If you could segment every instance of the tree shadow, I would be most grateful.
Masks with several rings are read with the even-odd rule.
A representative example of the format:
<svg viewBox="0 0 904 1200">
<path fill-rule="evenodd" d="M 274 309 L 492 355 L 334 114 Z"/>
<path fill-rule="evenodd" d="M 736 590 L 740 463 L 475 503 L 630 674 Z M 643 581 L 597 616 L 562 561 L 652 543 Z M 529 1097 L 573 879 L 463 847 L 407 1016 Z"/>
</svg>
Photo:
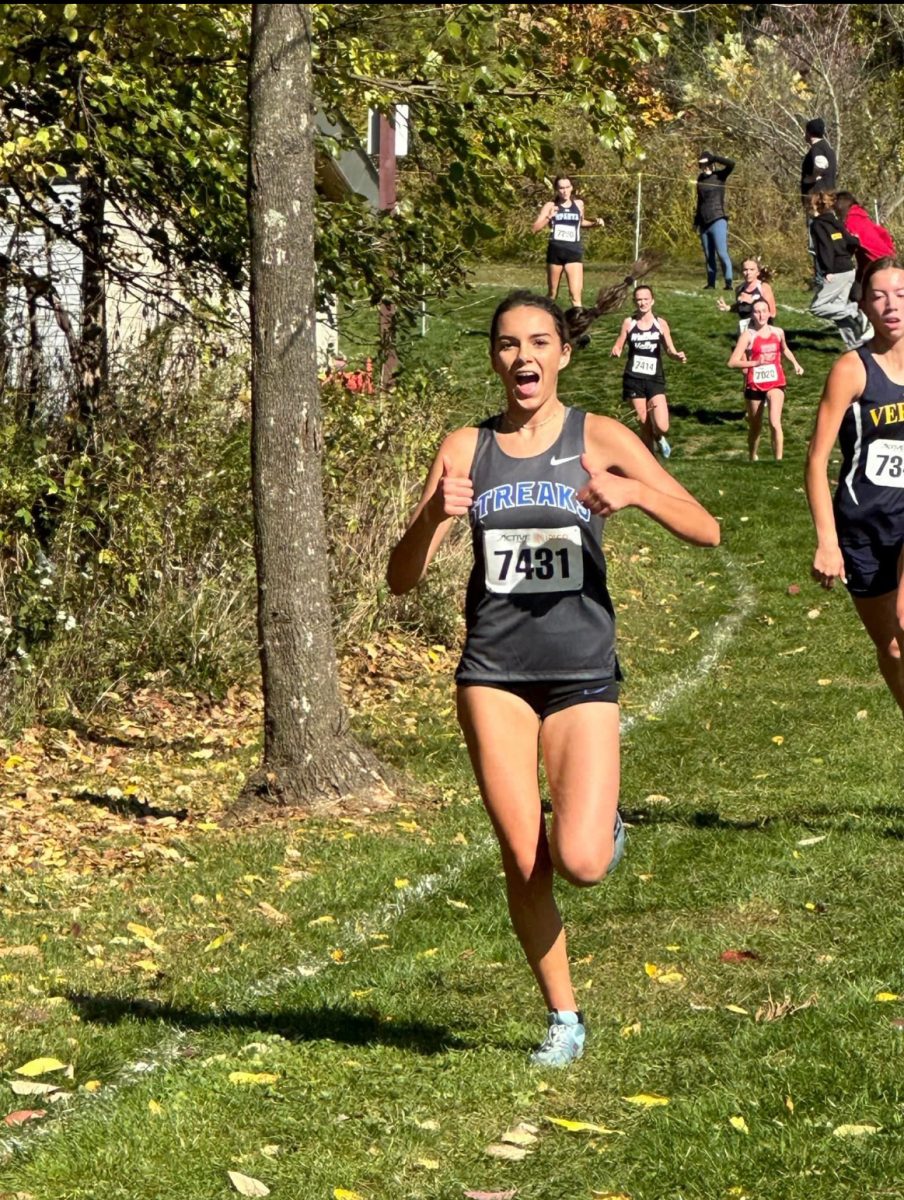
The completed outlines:
<svg viewBox="0 0 904 1200">
<path fill-rule="evenodd" d="M 620 806 L 623 819 L 628 823 L 640 826 L 675 825 L 698 829 L 714 829 L 744 832 L 763 832 L 777 826 L 799 827 L 825 832 L 848 832 L 852 830 L 868 828 L 873 822 L 890 821 L 889 825 L 880 833 L 882 837 L 904 841 L 904 804 L 900 807 L 882 806 L 865 809 L 861 818 L 854 818 L 822 806 L 763 815 L 753 818 L 737 818 L 725 817 L 717 810 L 676 810 L 661 806 L 638 807 Z"/>
<path fill-rule="evenodd" d="M 162 819 L 171 817 L 180 822 L 187 821 L 189 814 L 188 809 L 183 807 L 176 809 L 162 808 L 142 800 L 136 796 L 127 796 L 115 797 L 85 790 L 77 793 L 77 799 L 85 801 L 97 807 L 103 808 L 115 814 L 138 819 Z"/>
<path fill-rule="evenodd" d="M 745 418 L 745 411 L 740 407 L 725 409 L 690 408 L 685 404 L 674 404 L 670 402 L 669 409 L 671 417 L 691 419 L 702 425 L 713 425 L 742 422 Z"/>
<path fill-rule="evenodd" d="M 479 1043 L 466 1040 L 445 1027 L 426 1023 L 398 1021 L 336 1008 L 284 1009 L 277 1012 L 222 1010 L 215 1012 L 203 1012 L 147 998 L 126 998 L 102 994 L 64 993 L 67 999 L 77 1010 L 82 1021 L 98 1025 L 114 1026 L 126 1020 L 159 1023 L 185 1031 L 246 1031 L 250 1034 L 276 1034 L 296 1043 L 327 1041 L 350 1046 L 384 1045 L 427 1056 L 475 1048 Z"/>
</svg>

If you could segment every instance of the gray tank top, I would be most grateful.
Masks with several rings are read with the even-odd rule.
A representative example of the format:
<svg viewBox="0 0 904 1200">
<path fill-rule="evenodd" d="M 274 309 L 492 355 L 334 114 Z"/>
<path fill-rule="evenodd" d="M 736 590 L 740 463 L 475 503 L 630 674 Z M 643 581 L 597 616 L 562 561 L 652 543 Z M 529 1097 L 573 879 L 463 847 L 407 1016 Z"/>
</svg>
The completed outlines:
<svg viewBox="0 0 904 1200">
<path fill-rule="evenodd" d="M 601 543 L 604 521 L 578 502 L 575 495 L 589 479 L 579 460 L 584 451 L 585 412 L 567 408 L 560 438 L 540 455 L 514 459 L 499 448 L 496 437 L 499 415 L 481 424 L 471 470 L 475 499 L 470 509 L 474 562 L 466 594 L 466 641 L 456 677 L 459 683 L 604 680 L 621 678 L 615 651 L 615 616 L 606 585 L 606 565 Z"/>
</svg>

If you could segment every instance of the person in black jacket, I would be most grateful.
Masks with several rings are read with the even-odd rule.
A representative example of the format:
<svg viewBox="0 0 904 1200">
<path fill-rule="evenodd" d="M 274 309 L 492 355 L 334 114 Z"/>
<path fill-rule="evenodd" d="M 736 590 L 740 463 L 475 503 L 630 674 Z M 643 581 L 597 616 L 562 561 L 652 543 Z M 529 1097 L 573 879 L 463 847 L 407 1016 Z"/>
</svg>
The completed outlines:
<svg viewBox="0 0 904 1200">
<path fill-rule="evenodd" d="M 846 230 L 834 210 L 836 195 L 835 191 L 812 191 L 805 197 L 807 214 L 810 219 L 818 281 L 816 292 L 810 306 L 811 314 L 834 321 L 847 348 L 857 348 L 872 333 L 869 324 L 856 302 L 850 299 L 850 292 L 855 279 L 855 267 L 853 255 L 859 246 L 859 239 Z"/>
<path fill-rule="evenodd" d="M 717 271 L 717 257 L 721 264 L 726 290 L 733 290 L 733 272 L 727 244 L 728 222 L 725 206 L 725 182 L 734 168 L 734 160 L 720 157 L 709 151 L 703 151 L 698 161 L 701 170 L 697 178 L 697 201 L 693 225 L 699 233 L 705 258 L 707 274 L 707 289 L 715 288 Z"/>
<path fill-rule="evenodd" d="M 836 187 L 837 163 L 835 152 L 825 137 L 825 122 L 820 118 L 813 118 L 805 125 L 805 133 L 808 149 L 802 161 L 800 190 L 803 199 L 814 191 L 833 191 Z M 808 252 L 814 259 L 814 287 L 818 290 L 821 283 L 821 274 L 816 258 L 812 230 L 812 220 L 808 218 Z"/>
</svg>

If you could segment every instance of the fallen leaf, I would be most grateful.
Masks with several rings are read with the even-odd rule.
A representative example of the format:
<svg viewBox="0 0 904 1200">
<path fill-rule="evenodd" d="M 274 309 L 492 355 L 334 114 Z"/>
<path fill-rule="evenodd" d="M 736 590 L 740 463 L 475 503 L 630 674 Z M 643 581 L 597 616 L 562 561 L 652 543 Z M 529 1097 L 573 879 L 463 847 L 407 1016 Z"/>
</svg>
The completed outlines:
<svg viewBox="0 0 904 1200">
<path fill-rule="evenodd" d="M 429 1170 L 439 1170 L 440 1164 L 438 1160 L 426 1158 L 419 1158 L 414 1160 L 413 1165 L 422 1169 Z"/>
<path fill-rule="evenodd" d="M 900 997 L 896 993 L 885 991 L 879 991 L 875 997 L 875 1001 L 880 1002 L 892 1002 L 897 1001 Z"/>
<path fill-rule="evenodd" d="M 826 839 L 829 835 L 819 835 L 815 836 L 809 837 L 800 840 L 796 843 L 798 847 L 802 847 L 811 846 L 819 843 Z"/>
<path fill-rule="evenodd" d="M 203 948 L 205 952 L 216 950 L 220 948 L 232 939 L 234 935 L 230 930 L 216 937 Z"/>
<path fill-rule="evenodd" d="M 857 1137 L 869 1135 L 878 1132 L 881 1127 L 868 1124 L 844 1124 L 837 1127 L 832 1131 L 834 1137 Z"/>
<path fill-rule="evenodd" d="M 517 1194 L 517 1189 L 512 1189 L 501 1192 L 497 1191 L 492 1192 L 477 1190 L 467 1190 L 463 1193 L 466 1200 L 514 1200 Z"/>
<path fill-rule="evenodd" d="M 787 1095 L 784 1102 L 787 1110 L 791 1113 L 793 1113 L 795 1109 L 795 1105 L 791 1096 Z"/>
<path fill-rule="evenodd" d="M 330 914 L 326 914 L 311 920 L 308 922 L 308 926 L 311 927 L 335 923 L 336 918 Z"/>
<path fill-rule="evenodd" d="M 126 927 L 128 931 L 132 933 L 140 939 L 148 939 L 153 940 L 155 936 L 155 932 L 148 927 L 137 923 L 129 922 Z"/>
<path fill-rule="evenodd" d="M 9 1113 L 4 1119 L 4 1124 L 11 1127 L 23 1124 L 29 1120 L 40 1119 L 47 1115 L 47 1110 L 43 1109 L 37 1110 L 19 1110 Z"/>
<path fill-rule="evenodd" d="M 500 1137 L 500 1141 L 504 1143 L 516 1146 L 528 1147 L 535 1144 L 538 1140 L 537 1136 L 533 1133 L 517 1126 L 507 1129 L 504 1134 Z"/>
<path fill-rule="evenodd" d="M 394 886 L 398 889 L 404 889 L 410 887 L 410 879 L 397 877 L 394 881 Z"/>
<path fill-rule="evenodd" d="M 157 1101 L 151 1098 L 148 1102 L 148 1108 L 151 1114 L 157 1116 L 163 1114 L 164 1110 L 163 1106 Z"/>
<path fill-rule="evenodd" d="M 602 1191 L 594 1190 L 590 1194 L 598 1200 L 632 1200 L 628 1194 L 621 1192 Z"/>
<path fill-rule="evenodd" d="M 626 1102 L 641 1106 L 649 1107 L 667 1105 L 669 1102 L 669 1098 L 659 1095 L 651 1093 L 641 1093 L 630 1096 L 621 1097 Z"/>
<path fill-rule="evenodd" d="M 562 1118 L 546 1118 L 550 1123 L 558 1126 L 569 1132 L 592 1132 L 600 1134 L 613 1135 L 617 1134 L 624 1136 L 623 1131 L 606 1128 L 593 1123 L 566 1119 Z"/>
<path fill-rule="evenodd" d="M 788 586 L 787 591 L 788 595 L 798 595 L 801 590 L 799 585 L 793 583 Z"/>
<path fill-rule="evenodd" d="M 512 1161 L 521 1161 L 526 1157 L 528 1152 L 526 1149 L 502 1143 L 492 1143 L 485 1148 L 485 1153 L 492 1157 Z"/>
<path fill-rule="evenodd" d="M 799 1003 L 793 1002 L 787 992 L 782 1001 L 776 1001 L 771 998 L 763 1005 L 758 1008 L 755 1014 L 755 1022 L 778 1020 L 817 1004 L 818 998 L 816 994 Z"/>
<path fill-rule="evenodd" d="M 33 1077 L 61 1070 L 66 1070 L 67 1065 L 54 1058 L 46 1057 L 41 1057 L 30 1061 L 15 1070 L 16 1074 Z"/>
<path fill-rule="evenodd" d="M 780 747 L 784 742 L 784 735 L 777 735 L 772 737 L 772 742 Z"/>
<path fill-rule="evenodd" d="M 364 1200 L 364 1198 L 357 1192 L 341 1188 L 335 1188 L 333 1192 L 334 1200 Z"/>
<path fill-rule="evenodd" d="M 758 952 L 747 949 L 729 949 L 724 951 L 720 955 L 720 960 L 727 963 L 732 963 L 759 960 L 760 956 Z"/>
<path fill-rule="evenodd" d="M 448 898 L 446 900 L 447 905 L 454 908 L 462 910 L 470 910 L 470 905 L 465 902 Z"/>
<path fill-rule="evenodd" d="M 255 1073 L 240 1071 L 235 1071 L 228 1074 L 229 1082 L 238 1085 L 259 1085 L 275 1083 L 279 1080 L 279 1075 L 268 1073 Z"/>
<path fill-rule="evenodd" d="M 84 1091 L 88 1092 L 89 1094 L 98 1092 L 101 1089 L 102 1085 L 101 1081 L 97 1080 L 88 1080 L 83 1086 Z"/>
<path fill-rule="evenodd" d="M 736 1131 L 749 1135 L 749 1128 L 743 1116 L 736 1115 L 729 1118 L 729 1122 Z"/>
<path fill-rule="evenodd" d="M 749 1016 L 750 1015 L 748 1010 L 738 1005 L 730 1004 L 724 1006 L 726 1010 L 739 1015 Z"/>
<path fill-rule="evenodd" d="M 809 610 L 807 614 L 808 619 L 815 620 L 820 616 L 821 612 L 820 608 L 814 608 Z"/>
<path fill-rule="evenodd" d="M 438 1131 L 441 1127 L 438 1121 L 432 1119 L 428 1119 L 423 1121 L 415 1120 L 414 1123 L 420 1129 L 428 1131 Z"/>
<path fill-rule="evenodd" d="M 626 1038 L 640 1035 L 642 1030 L 642 1026 L 640 1022 L 636 1022 L 630 1025 L 627 1025 L 621 1028 L 620 1033 L 621 1037 Z"/>
<path fill-rule="evenodd" d="M 14 1080 L 10 1082 L 11 1091 L 18 1095 L 45 1095 L 59 1090 L 58 1085 L 49 1083 L 39 1082 L 34 1082 L 23 1080 Z"/>
<path fill-rule="evenodd" d="M 261 901 L 258 905 L 258 911 L 266 918 L 280 924 L 284 923 L 288 920 L 287 916 L 265 901 Z"/>
<path fill-rule="evenodd" d="M 245 1175 L 239 1172 L 228 1170 L 227 1175 L 235 1190 L 243 1196 L 256 1197 L 264 1197 L 270 1195 L 270 1189 L 257 1179 Z"/>
</svg>

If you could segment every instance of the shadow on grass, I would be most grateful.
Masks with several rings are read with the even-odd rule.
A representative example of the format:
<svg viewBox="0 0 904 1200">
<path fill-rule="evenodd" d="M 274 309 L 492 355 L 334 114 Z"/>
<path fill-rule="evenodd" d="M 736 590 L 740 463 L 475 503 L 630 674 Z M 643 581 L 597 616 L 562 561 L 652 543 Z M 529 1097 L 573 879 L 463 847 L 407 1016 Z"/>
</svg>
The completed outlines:
<svg viewBox="0 0 904 1200">
<path fill-rule="evenodd" d="M 132 999 L 100 994 L 70 993 L 65 997 L 78 1011 L 81 1020 L 97 1025 L 115 1026 L 126 1019 L 160 1023 L 182 1030 L 199 1032 L 239 1030 L 255 1033 L 277 1034 L 293 1042 L 329 1041 L 348 1046 L 385 1045 L 427 1056 L 455 1050 L 474 1049 L 478 1043 L 465 1040 L 443 1026 L 403 1022 L 334 1008 L 290 1009 L 274 1012 L 224 1010 L 217 1012 L 205 1012 L 173 1006 L 161 1001 L 139 998 Z"/>
<path fill-rule="evenodd" d="M 670 402 L 669 407 L 670 415 L 674 418 L 682 418 L 693 420 L 702 425 L 713 425 L 742 422 L 745 418 L 745 412 L 743 408 L 739 407 L 725 409 L 697 407 L 693 409 L 682 403 L 675 404 Z"/>
<path fill-rule="evenodd" d="M 762 832 L 775 827 L 783 826 L 826 831 L 848 832 L 854 830 L 869 830 L 880 833 L 882 837 L 904 841 L 904 805 L 898 807 L 886 806 L 864 809 L 861 817 L 857 818 L 825 808 L 809 808 L 799 811 L 790 811 L 751 818 L 728 818 L 714 810 L 681 811 L 663 808 L 619 807 L 623 818 L 629 825 L 647 826 L 660 825 L 680 825 L 688 828 Z M 874 827 L 884 821 L 894 822 L 880 832 Z"/>
<path fill-rule="evenodd" d="M 118 815 L 136 818 L 140 821 L 144 819 L 156 820 L 171 817 L 180 822 L 187 820 L 189 814 L 187 808 L 170 809 L 157 806 L 144 801 L 135 796 L 112 797 L 107 795 L 84 790 L 77 793 L 77 799 L 107 810 Z"/>
</svg>

